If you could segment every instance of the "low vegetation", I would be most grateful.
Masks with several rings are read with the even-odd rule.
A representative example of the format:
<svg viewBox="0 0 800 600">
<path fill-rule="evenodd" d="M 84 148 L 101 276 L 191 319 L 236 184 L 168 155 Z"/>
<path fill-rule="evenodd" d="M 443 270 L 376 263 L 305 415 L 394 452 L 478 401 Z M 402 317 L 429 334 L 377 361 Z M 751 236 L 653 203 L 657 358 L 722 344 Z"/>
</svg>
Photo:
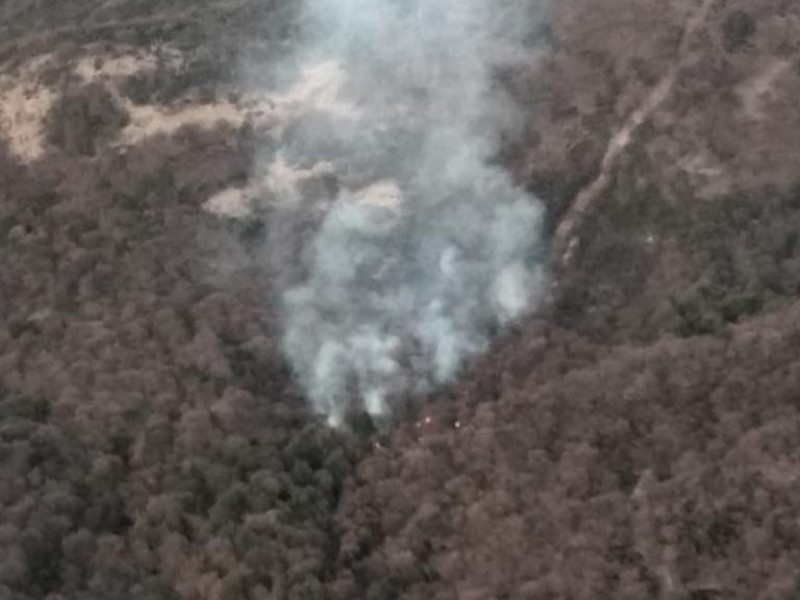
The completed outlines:
<svg viewBox="0 0 800 600">
<path fill-rule="evenodd" d="M 186 127 L 120 145 L 117 136 L 131 115 L 102 82 L 78 83 L 56 69 L 45 82 L 61 93 L 46 119 L 45 153 L 29 161 L 0 145 L 0 598 L 12 600 L 338 600 L 631 599 L 787 599 L 800 595 L 800 488 L 798 484 L 800 425 L 800 197 L 796 178 L 799 72 L 782 64 L 797 64 L 800 11 L 782 0 L 717 2 L 692 45 L 695 57 L 663 108 L 637 133 L 609 188 L 578 229 L 575 249 L 546 310 L 504 330 L 489 352 L 473 361 L 456 383 L 433 394 L 387 435 L 356 422 L 354 431 L 332 431 L 310 414 L 280 354 L 275 261 L 264 260 L 264 212 L 234 224 L 201 208 L 217 191 L 246 184 L 259 135 L 248 126 Z M 532 113 L 498 159 L 549 205 L 553 228 L 576 194 L 595 174 L 610 132 L 644 95 L 674 54 L 686 3 L 615 0 L 600 11 L 577 1 L 539 4 L 546 22 L 537 38 L 538 63 L 503 81 Z M 113 2 L 0 0 L 0 58 L 4 75 L 47 50 L 67 66 L 85 50 L 168 46 L 188 55 L 182 77 L 170 78 L 168 69 L 127 79 L 122 95 L 136 105 L 210 101 L 209 94 L 231 94 L 242 54 L 266 57 L 288 51 L 294 9 L 279 2 Z M 300 223 L 296 245 L 311 226 Z"/>
</svg>

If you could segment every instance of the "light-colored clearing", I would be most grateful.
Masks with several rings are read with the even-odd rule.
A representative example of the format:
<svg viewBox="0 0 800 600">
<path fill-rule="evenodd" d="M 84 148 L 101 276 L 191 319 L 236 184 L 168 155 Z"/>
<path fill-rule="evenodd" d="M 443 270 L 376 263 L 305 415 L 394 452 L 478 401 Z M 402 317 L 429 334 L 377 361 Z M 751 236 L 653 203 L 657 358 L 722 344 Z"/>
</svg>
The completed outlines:
<svg viewBox="0 0 800 600">
<path fill-rule="evenodd" d="M 391 180 L 383 180 L 375 183 L 360 190 L 356 194 L 356 200 L 360 203 L 391 209 L 394 212 L 398 212 L 404 201 L 403 194 L 396 182 Z"/>
<path fill-rule="evenodd" d="M 250 214 L 252 206 L 252 199 L 247 193 L 248 189 L 228 188 L 211 197 L 203 206 L 205 210 L 215 215 L 233 218 L 242 218 L 246 217 Z"/>
<path fill-rule="evenodd" d="M 110 79 L 122 79 L 142 72 L 153 71 L 157 68 L 158 61 L 154 55 L 139 52 L 114 57 L 88 56 L 79 59 L 74 69 L 75 74 L 87 82 L 99 79 L 105 80 Z"/>
<path fill-rule="evenodd" d="M 331 173 L 333 168 L 329 162 L 319 162 L 311 168 L 301 168 L 290 164 L 283 155 L 279 154 L 263 173 L 254 177 L 246 187 L 225 189 L 212 197 L 204 204 L 204 208 L 214 214 L 231 218 L 246 218 L 251 212 L 255 203 L 259 201 L 270 200 L 285 208 L 293 208 L 303 201 L 299 188 L 302 182 L 323 175 Z"/>
<path fill-rule="evenodd" d="M 342 89 L 347 77 L 338 63 L 329 61 L 311 65 L 302 70 L 296 82 L 282 92 L 259 91 L 244 95 L 236 103 L 226 100 L 204 104 L 186 101 L 169 106 L 159 105 L 136 105 L 120 93 L 120 86 L 126 78 L 139 73 L 151 72 L 158 68 L 159 60 L 154 53 L 134 50 L 114 56 L 102 56 L 93 49 L 90 53 L 76 60 L 72 67 L 73 73 L 86 83 L 97 82 L 105 86 L 130 115 L 130 121 L 114 142 L 118 145 L 133 145 L 157 134 L 170 135 L 185 125 L 211 128 L 222 122 L 238 127 L 249 121 L 258 129 L 280 138 L 287 126 L 311 112 L 319 112 L 342 118 L 358 118 L 357 108 L 342 99 Z M 13 75 L 0 75 L 0 133 L 8 139 L 12 151 L 26 162 L 40 158 L 45 149 L 44 122 L 57 97 L 55 91 L 39 83 L 43 70 L 52 59 L 49 54 L 31 59 Z M 279 163 L 274 166 L 271 177 L 276 188 L 285 187 L 282 180 L 291 181 L 287 165 Z M 180 69 L 184 58 L 172 52 L 165 55 L 169 68 Z"/>
<path fill-rule="evenodd" d="M 120 144 L 135 144 L 148 137 L 161 133 L 169 134 L 186 124 L 210 128 L 223 121 L 239 128 L 246 120 L 252 122 L 256 128 L 271 130 L 279 137 L 288 125 L 310 112 L 321 112 L 343 118 L 358 118 L 358 112 L 353 106 L 341 100 L 341 92 L 346 76 L 336 62 L 325 62 L 310 66 L 302 71 L 300 79 L 284 93 L 271 94 L 264 92 L 246 95 L 237 103 L 222 101 L 209 104 L 193 104 L 176 107 L 170 107 L 154 105 L 136 106 L 126 99 L 119 98 L 131 115 L 131 122 L 121 134 Z M 275 167 L 280 172 L 282 164 Z"/>
<path fill-rule="evenodd" d="M 358 118 L 356 108 L 341 100 L 341 92 L 345 79 L 345 74 L 336 62 L 324 62 L 304 68 L 299 80 L 285 92 L 276 94 L 258 93 L 246 95 L 236 104 L 224 100 L 210 104 L 194 104 L 177 107 L 167 107 L 154 105 L 136 106 L 125 99 L 121 99 L 131 116 L 131 124 L 121 133 L 120 142 L 124 144 L 134 144 L 150 136 L 161 133 L 171 133 L 185 125 L 212 127 L 220 122 L 227 122 L 237 128 L 249 119 L 257 128 L 273 130 L 278 137 L 282 134 L 286 126 L 308 113 L 317 111 L 343 118 Z M 285 165 L 278 164 L 275 168 L 279 172 Z"/>
<path fill-rule="evenodd" d="M 53 59 L 50 53 L 35 57 L 19 68 L 16 75 L 0 75 L 0 134 L 8 141 L 11 152 L 26 161 L 36 160 L 43 152 L 44 146 L 44 121 L 56 99 L 55 93 L 45 86 L 40 85 L 37 80 L 40 72 Z"/>
<path fill-rule="evenodd" d="M 24 161 L 33 161 L 43 154 L 45 143 L 44 122 L 57 97 L 49 88 L 37 84 L 26 77 L 15 79 L 3 76 L 0 80 L 0 131 L 8 142 L 11 151 Z"/>
<path fill-rule="evenodd" d="M 136 106 L 124 99 L 124 104 L 130 116 L 130 124 L 120 133 L 119 143 L 126 145 L 136 144 L 151 136 L 158 134 L 171 134 L 182 127 L 190 125 L 210 128 L 222 122 L 230 124 L 236 127 L 243 125 L 245 116 L 238 106 L 226 101 L 209 104 L 197 104 L 174 108 L 151 105 Z"/>
<path fill-rule="evenodd" d="M 183 126 L 192 125 L 211 128 L 222 121 L 239 127 L 244 121 L 245 115 L 240 107 L 227 101 L 204 104 L 190 104 L 181 106 L 137 105 L 121 95 L 119 91 L 119 86 L 124 78 L 137 74 L 155 70 L 158 66 L 158 58 L 152 53 L 135 52 L 114 57 L 88 56 L 78 60 L 74 73 L 87 82 L 102 81 L 130 116 L 130 121 L 120 134 L 117 144 L 128 145 L 136 144 L 151 136 L 159 134 L 172 134 Z M 172 68 L 178 68 L 181 59 L 171 56 Z"/>
</svg>

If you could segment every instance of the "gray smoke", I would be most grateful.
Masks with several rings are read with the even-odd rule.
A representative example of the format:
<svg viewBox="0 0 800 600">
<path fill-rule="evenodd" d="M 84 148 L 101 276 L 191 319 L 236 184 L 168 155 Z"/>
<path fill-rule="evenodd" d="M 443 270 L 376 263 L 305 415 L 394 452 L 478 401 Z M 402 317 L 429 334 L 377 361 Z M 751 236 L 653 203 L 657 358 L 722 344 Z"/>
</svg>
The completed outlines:
<svg viewBox="0 0 800 600">
<path fill-rule="evenodd" d="M 305 112 L 281 140 L 281 160 L 306 172 L 323 163 L 339 184 L 306 254 L 304 276 L 283 292 L 286 328 L 283 347 L 298 379 L 317 410 L 338 426 L 348 411 L 363 409 L 376 418 L 387 417 L 395 400 L 426 391 L 453 378 L 465 358 L 484 349 L 496 328 L 516 318 L 535 302 L 542 283 L 540 244 L 542 211 L 539 202 L 516 187 L 502 168 L 489 164 L 503 134 L 517 125 L 512 103 L 492 80 L 495 72 L 526 60 L 525 41 L 533 25 L 528 3 L 521 0 L 306 0 L 305 43 L 296 63 L 307 72 L 317 64 L 341 75 L 337 90 Z"/>
</svg>

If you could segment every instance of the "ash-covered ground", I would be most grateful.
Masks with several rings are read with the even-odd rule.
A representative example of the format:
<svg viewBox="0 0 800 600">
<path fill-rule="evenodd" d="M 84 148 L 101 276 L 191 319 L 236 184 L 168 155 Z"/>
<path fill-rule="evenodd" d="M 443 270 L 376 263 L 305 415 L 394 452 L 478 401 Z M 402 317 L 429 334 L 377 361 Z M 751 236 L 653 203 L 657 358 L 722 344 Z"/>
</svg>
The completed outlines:
<svg viewBox="0 0 800 600">
<path fill-rule="evenodd" d="M 330 428 L 287 350 L 287 292 L 309 289 L 321 326 L 345 309 L 316 298 L 314 247 L 342 196 L 388 215 L 407 209 L 408 169 L 367 170 L 372 154 L 357 155 L 341 127 L 359 100 L 339 62 L 302 63 L 310 16 L 300 2 L 142 0 L 0 2 L 0 600 L 289 599 L 792 599 L 800 595 L 800 300 L 800 109 L 800 7 L 783 0 L 618 0 L 504 1 L 498 7 L 522 7 L 526 28 L 511 59 L 492 64 L 487 75 L 513 121 L 485 127 L 496 115 L 482 112 L 475 130 L 492 133 L 492 153 L 479 163 L 541 211 L 541 218 L 517 219 L 532 235 L 516 246 L 534 254 L 543 290 L 507 319 L 480 318 L 479 341 L 437 385 L 398 387 L 390 426 L 379 429 L 356 407 L 344 427 Z M 401 62 L 374 73 L 376 100 L 396 121 Z M 413 114 L 382 153 L 416 147 L 420 114 Z M 435 79 L 406 92 L 402 106 L 436 106 Z M 419 229 L 403 225 L 393 235 L 420 243 Z M 397 367 L 423 373 L 432 365 L 414 366 L 410 350 Z M 452 225 L 442 204 L 426 220 Z M 497 205 L 471 197 L 490 216 Z M 432 63 L 449 65 L 446 46 Z"/>
</svg>

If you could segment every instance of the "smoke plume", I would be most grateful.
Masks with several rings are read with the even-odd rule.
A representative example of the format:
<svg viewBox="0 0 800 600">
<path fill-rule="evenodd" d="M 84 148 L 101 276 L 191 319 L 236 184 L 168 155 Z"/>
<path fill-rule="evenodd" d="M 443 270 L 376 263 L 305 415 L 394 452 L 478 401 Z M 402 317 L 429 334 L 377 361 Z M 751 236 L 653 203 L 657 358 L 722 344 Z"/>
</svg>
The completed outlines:
<svg viewBox="0 0 800 600">
<path fill-rule="evenodd" d="M 301 254 L 303 273 L 282 292 L 285 317 L 284 352 L 316 410 L 337 426 L 350 411 L 364 410 L 379 421 L 389 415 L 394 401 L 429 390 L 453 378 L 465 358 L 484 349 L 496 328 L 515 318 L 535 302 L 542 281 L 540 245 L 542 211 L 539 202 L 516 187 L 502 168 L 491 163 L 502 134 L 518 125 L 513 104 L 493 79 L 499 69 L 512 68 L 526 58 L 525 42 L 533 27 L 529 3 L 519 0 L 306 0 L 302 49 L 295 58 L 296 78 L 282 98 L 286 110 L 302 105 L 301 114 L 283 133 L 267 169 L 272 189 L 286 210 L 299 210 L 304 200 L 296 181 L 325 174 L 336 182 L 311 242 Z"/>
</svg>

